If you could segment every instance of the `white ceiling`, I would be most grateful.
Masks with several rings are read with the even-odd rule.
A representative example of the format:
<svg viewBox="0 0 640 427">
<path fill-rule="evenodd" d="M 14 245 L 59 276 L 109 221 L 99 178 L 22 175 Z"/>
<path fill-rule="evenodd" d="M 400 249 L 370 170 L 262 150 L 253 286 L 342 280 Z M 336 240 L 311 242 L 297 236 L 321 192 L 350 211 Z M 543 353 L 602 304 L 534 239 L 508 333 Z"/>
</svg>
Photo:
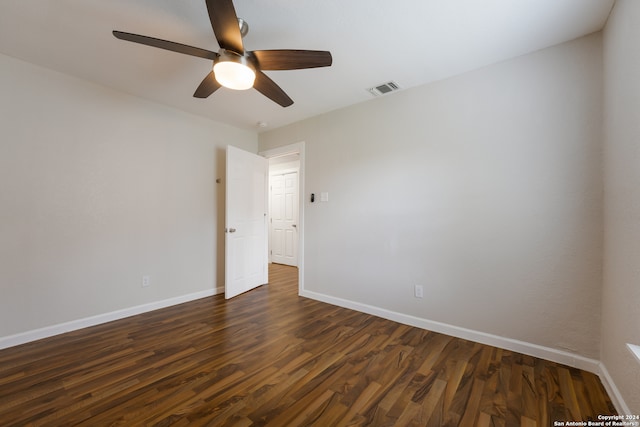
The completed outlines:
<svg viewBox="0 0 640 427">
<path fill-rule="evenodd" d="M 110 32 L 115 29 L 164 39 L 216 51 L 218 47 L 212 32 L 204 0 L 1 0 L 0 5 L 0 52 L 23 60 L 241 128 L 263 131 L 339 108 L 371 99 L 367 88 L 392 80 L 405 89 L 451 76 L 576 38 L 599 30 L 604 26 L 614 0 L 236 0 L 234 4 L 238 15 L 249 23 L 250 31 L 244 40 L 246 50 L 282 48 L 328 50 L 334 55 L 332 67 L 306 70 L 266 72 L 296 103 L 285 109 L 253 90 L 238 92 L 222 88 L 204 101 L 191 96 L 212 65 L 210 61 L 115 39 Z M 268 127 L 258 128 L 257 122 L 268 122 Z"/>
</svg>

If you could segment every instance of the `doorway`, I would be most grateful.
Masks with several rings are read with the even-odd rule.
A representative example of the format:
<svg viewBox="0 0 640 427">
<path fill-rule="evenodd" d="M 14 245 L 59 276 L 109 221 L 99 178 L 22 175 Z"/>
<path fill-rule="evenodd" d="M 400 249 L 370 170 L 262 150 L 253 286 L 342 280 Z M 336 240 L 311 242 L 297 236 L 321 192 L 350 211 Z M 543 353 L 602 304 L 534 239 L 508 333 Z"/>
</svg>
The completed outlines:
<svg viewBox="0 0 640 427">
<path fill-rule="evenodd" d="M 298 249 L 298 205 L 299 193 L 298 188 L 299 158 L 297 154 L 283 156 L 269 159 L 269 262 L 297 267 Z"/>
<path fill-rule="evenodd" d="M 280 209 L 288 209 L 290 212 L 281 212 L 280 217 L 285 218 L 291 214 L 291 218 L 287 219 L 286 227 L 281 223 L 275 226 L 281 226 L 280 236 L 274 237 L 272 227 L 269 227 L 269 261 L 289 265 L 296 265 L 298 269 L 298 294 L 304 287 L 303 279 L 304 275 L 304 154 L 304 142 L 301 142 L 260 152 L 259 154 L 269 160 L 269 176 L 282 176 L 276 179 L 289 180 L 289 185 L 297 187 L 295 191 L 289 188 L 289 204 L 281 204 Z M 285 258 L 272 255 L 277 252 L 284 255 Z M 272 193 L 269 187 L 269 200 L 272 201 Z M 283 198 L 287 191 L 285 187 L 283 191 Z M 271 221 L 272 217 L 276 223 L 275 216 L 269 216 Z M 286 187 L 286 180 L 281 183 Z"/>
</svg>

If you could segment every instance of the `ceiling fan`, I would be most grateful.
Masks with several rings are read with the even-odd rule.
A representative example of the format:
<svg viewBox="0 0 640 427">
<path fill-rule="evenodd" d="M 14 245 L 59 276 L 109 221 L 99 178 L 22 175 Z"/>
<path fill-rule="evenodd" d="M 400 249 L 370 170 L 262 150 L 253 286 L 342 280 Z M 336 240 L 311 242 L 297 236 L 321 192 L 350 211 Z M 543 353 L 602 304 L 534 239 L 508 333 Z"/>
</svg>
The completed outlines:
<svg viewBox="0 0 640 427">
<path fill-rule="evenodd" d="M 242 38 L 248 33 L 248 25 L 244 20 L 238 19 L 233 5 L 232 0 L 205 0 L 212 27 L 220 49 L 216 52 L 161 39 L 114 30 L 113 34 L 116 38 L 180 53 L 212 60 L 214 69 L 205 77 L 196 90 L 193 96 L 197 98 L 206 98 L 222 86 L 232 89 L 245 90 L 253 87 L 261 93 L 283 107 L 287 107 L 293 104 L 293 100 L 272 80 L 261 71 L 266 70 L 290 70 L 324 67 L 332 65 L 332 57 L 329 51 L 281 49 L 248 51 L 244 49 Z"/>
</svg>

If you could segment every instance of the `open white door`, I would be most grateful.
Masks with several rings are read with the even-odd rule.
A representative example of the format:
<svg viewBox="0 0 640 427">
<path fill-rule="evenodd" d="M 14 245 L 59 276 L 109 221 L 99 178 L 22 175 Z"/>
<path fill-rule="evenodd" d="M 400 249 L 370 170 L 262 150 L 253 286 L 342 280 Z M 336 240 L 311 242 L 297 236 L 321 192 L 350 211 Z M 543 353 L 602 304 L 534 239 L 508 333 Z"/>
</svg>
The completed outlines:
<svg viewBox="0 0 640 427">
<path fill-rule="evenodd" d="M 228 145 L 226 161 L 226 209 L 225 250 L 225 298 L 231 298 L 268 282 L 268 272 L 267 207 L 268 163 L 267 159 Z"/>
</svg>

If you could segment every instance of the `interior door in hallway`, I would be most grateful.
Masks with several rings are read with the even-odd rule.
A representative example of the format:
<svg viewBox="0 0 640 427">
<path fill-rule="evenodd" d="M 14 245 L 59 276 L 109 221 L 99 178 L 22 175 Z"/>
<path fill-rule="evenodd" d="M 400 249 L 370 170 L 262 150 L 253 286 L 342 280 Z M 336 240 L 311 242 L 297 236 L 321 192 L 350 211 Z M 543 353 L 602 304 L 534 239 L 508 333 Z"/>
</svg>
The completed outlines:
<svg viewBox="0 0 640 427">
<path fill-rule="evenodd" d="M 293 266 L 297 266 L 298 258 L 298 172 L 272 174 L 270 177 L 270 236 L 270 246 L 271 262 Z"/>
</svg>

